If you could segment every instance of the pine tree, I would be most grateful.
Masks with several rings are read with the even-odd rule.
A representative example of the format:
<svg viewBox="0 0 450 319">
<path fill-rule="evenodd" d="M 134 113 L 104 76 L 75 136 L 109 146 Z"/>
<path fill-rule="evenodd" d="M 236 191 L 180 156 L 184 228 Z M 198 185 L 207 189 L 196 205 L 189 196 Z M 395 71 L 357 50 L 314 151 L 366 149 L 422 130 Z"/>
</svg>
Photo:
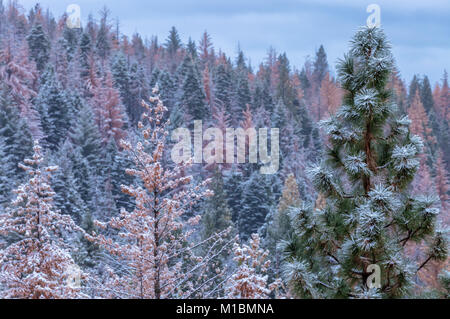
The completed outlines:
<svg viewBox="0 0 450 319">
<path fill-rule="evenodd" d="M 214 95 L 216 99 L 216 102 L 228 112 L 231 112 L 231 104 L 230 93 L 232 85 L 231 82 L 231 77 L 224 64 L 220 64 L 217 68 L 214 82 L 215 86 Z"/>
<path fill-rule="evenodd" d="M 88 33 L 82 33 L 79 45 L 80 69 L 80 76 L 85 79 L 89 74 L 89 58 L 91 54 L 92 50 L 91 45 L 91 41 L 90 37 Z"/>
<path fill-rule="evenodd" d="M 49 67 L 43 75 L 42 80 L 42 84 L 35 102 L 36 108 L 40 113 L 42 126 L 46 144 L 53 150 L 57 149 L 65 137 L 70 126 L 71 122 L 69 104 L 67 96 L 63 90 L 61 85 L 56 78 L 53 68 Z"/>
<path fill-rule="evenodd" d="M 276 90 L 276 98 L 281 99 L 284 104 L 291 110 L 293 110 L 293 103 L 297 96 L 296 92 L 291 79 L 291 71 L 289 61 L 285 53 L 278 56 L 277 63 L 277 67 L 276 74 L 278 82 Z"/>
<path fill-rule="evenodd" d="M 21 166 L 29 175 L 28 181 L 18 187 L 15 191 L 17 197 L 12 203 L 13 207 L 4 214 L 0 215 L 0 234 L 5 235 L 16 234 L 18 239 L 14 241 L 4 249 L 0 251 L 0 280 L 6 289 L 0 293 L 6 298 L 48 299 L 61 298 L 75 298 L 81 296 L 80 287 L 70 286 L 69 277 L 74 274 L 69 271 L 77 268 L 70 254 L 70 250 L 64 242 L 63 235 L 69 231 L 79 230 L 68 215 L 63 215 L 54 209 L 53 202 L 54 193 L 50 185 L 50 176 L 58 167 L 43 167 L 41 147 L 35 141 L 33 159 L 26 159 Z M 81 270 L 78 275 L 81 280 Z"/>
<path fill-rule="evenodd" d="M 102 154 L 101 136 L 95 122 L 93 113 L 90 106 L 84 105 L 80 110 L 74 126 L 69 133 L 70 140 L 74 146 L 80 149 L 80 155 L 87 160 L 89 166 L 93 168 L 95 172 L 100 173 L 103 163 L 102 159 L 103 153 Z"/>
<path fill-rule="evenodd" d="M 204 119 L 209 115 L 209 111 L 205 103 L 205 96 L 203 91 L 202 86 L 194 67 L 194 66 L 191 60 L 187 65 L 187 68 L 182 87 L 182 94 L 180 102 L 182 107 L 191 115 L 193 119 L 198 120 Z"/>
<path fill-rule="evenodd" d="M 431 86 L 429 80 L 427 76 L 424 76 L 424 77 L 420 85 L 420 96 L 421 102 L 422 102 L 427 113 L 428 115 L 430 112 L 434 107 L 434 103 L 433 99 Z"/>
<path fill-rule="evenodd" d="M 327 56 L 324 49 L 323 45 L 321 45 L 316 53 L 316 55 L 313 66 L 313 77 L 317 84 L 319 88 L 323 80 L 326 76 L 326 75 L 329 71 L 329 68 L 327 60 Z"/>
<path fill-rule="evenodd" d="M 96 46 L 96 52 L 103 62 L 109 55 L 111 49 L 110 36 L 110 26 L 108 23 L 109 10 L 105 6 L 100 13 L 101 15 L 100 26 L 97 34 L 95 46 Z"/>
<path fill-rule="evenodd" d="M 32 29 L 30 33 L 27 38 L 31 58 L 36 62 L 36 66 L 38 70 L 42 72 L 45 68 L 50 56 L 50 42 L 47 35 L 45 33 L 41 24 L 35 24 Z"/>
<path fill-rule="evenodd" d="M 67 140 L 61 147 L 53 160 L 59 168 L 52 177 L 52 187 L 55 192 L 54 200 L 55 206 L 58 210 L 63 212 L 71 217 L 77 225 L 80 225 L 88 209 L 86 204 L 82 199 L 77 189 L 77 181 L 72 170 L 72 162 L 68 155 L 73 150 L 73 146 Z"/>
<path fill-rule="evenodd" d="M 232 212 L 232 221 L 237 225 L 238 218 L 239 214 L 239 210 L 241 209 L 242 192 L 242 185 L 244 180 L 242 174 L 239 170 L 234 167 L 228 173 L 224 181 L 224 185 L 226 193 L 228 204 Z"/>
<path fill-rule="evenodd" d="M 297 296 L 310 297 L 385 297 L 406 296 L 412 283 L 412 276 L 431 260 L 445 260 L 447 244 L 442 232 L 434 230 L 435 221 L 438 211 L 434 197 L 408 195 L 407 188 L 420 164 L 417 158 L 422 146 L 421 139 L 408 131 L 409 121 L 405 118 L 394 118 L 395 110 L 389 100 L 390 94 L 385 88 L 393 63 L 390 46 L 380 28 L 362 28 L 354 36 L 350 52 L 338 65 L 340 81 L 344 89 L 348 91 L 344 98 L 344 104 L 335 116 L 323 123 L 331 144 L 325 159 L 321 164 L 310 169 L 309 174 L 317 190 L 327 197 L 326 207 L 315 212 L 308 204 L 297 210 L 293 217 L 298 241 L 288 242 L 284 248 L 286 254 L 284 274 L 292 292 Z M 410 241 L 418 241 L 432 237 L 427 259 L 417 266 L 405 256 L 403 246 Z M 370 288 L 368 284 L 372 263 L 381 267 L 380 286 Z"/>
<path fill-rule="evenodd" d="M 13 184 L 11 173 L 14 169 L 11 154 L 8 154 L 8 152 L 4 137 L 0 135 L 0 207 L 6 203 L 10 201 L 10 194 Z"/>
<path fill-rule="evenodd" d="M 31 133 L 25 120 L 20 115 L 19 111 L 14 102 L 11 96 L 10 91 L 7 87 L 3 86 L 0 90 L 0 136 L 4 143 L 4 148 L 5 156 L 9 156 L 12 170 L 7 171 L 5 177 L 12 182 L 13 181 L 19 181 L 24 175 L 23 170 L 18 167 L 16 163 L 21 163 L 25 158 L 32 155 L 32 142 Z"/>
<path fill-rule="evenodd" d="M 182 45 L 177 29 L 173 26 L 170 31 L 167 39 L 165 45 L 165 47 L 167 51 L 171 57 L 174 57 L 178 51 L 182 46 Z"/>
<path fill-rule="evenodd" d="M 419 92 L 420 88 L 420 81 L 418 76 L 416 75 L 414 75 L 409 87 L 408 98 L 408 103 L 410 106 L 412 102 L 415 97 L 417 92 Z"/>
<path fill-rule="evenodd" d="M 280 273 L 281 255 L 279 249 L 277 249 L 277 245 L 283 241 L 289 240 L 293 235 L 294 230 L 291 224 L 290 214 L 293 209 L 301 207 L 301 200 L 298 185 L 294 175 L 292 173 L 286 178 L 279 203 L 277 207 L 271 210 L 267 218 L 266 224 L 264 226 L 264 246 L 268 249 L 270 258 L 272 262 L 270 272 L 271 276 L 280 278 Z"/>
<path fill-rule="evenodd" d="M 151 105 L 143 102 L 146 111 L 143 115 L 146 127 L 141 121 L 138 126 L 144 139 L 133 147 L 129 141 L 121 144 L 133 159 L 134 167 L 125 171 L 138 180 L 131 186 L 122 186 L 122 190 L 136 201 L 135 209 L 129 213 L 123 209 L 119 216 L 111 218 L 107 223 L 96 222 L 97 227 L 119 230 L 120 241 L 114 241 L 104 235 L 90 236 L 89 238 L 103 247 L 117 260 L 120 266 L 111 272 L 110 280 L 104 283 L 111 296 L 119 296 L 131 298 L 179 298 L 202 295 L 206 286 L 201 284 L 202 274 L 216 254 L 214 249 L 206 256 L 198 257 L 194 255 L 193 246 L 187 242 L 193 231 L 191 227 L 195 226 L 201 220 L 199 215 L 183 220 L 186 211 L 196 202 L 204 196 L 210 195 L 205 189 L 207 181 L 195 186 L 191 184 L 192 176 L 181 176 L 182 165 L 185 169 L 189 162 L 171 169 L 164 168 L 161 163 L 167 132 L 167 123 L 162 121 L 166 109 L 158 96 L 150 98 Z M 217 245 L 207 239 L 206 244 Z M 157 93 L 156 89 L 152 92 Z"/>
<path fill-rule="evenodd" d="M 247 240 L 251 234 L 257 232 L 264 222 L 267 215 L 276 204 L 276 202 L 279 196 L 279 181 L 276 176 L 268 175 L 263 175 L 258 171 L 254 171 L 247 181 L 244 182 L 242 186 L 242 194 L 240 207 L 237 224 L 239 230 L 239 234 L 242 240 Z"/>
<path fill-rule="evenodd" d="M 213 193 L 213 195 L 206 200 L 204 204 L 204 213 L 202 218 L 203 232 L 202 236 L 204 239 L 208 238 L 214 234 L 222 231 L 233 225 L 231 211 L 228 205 L 223 183 L 223 179 L 222 174 L 219 169 L 216 169 L 211 183 L 210 188 Z"/>
</svg>

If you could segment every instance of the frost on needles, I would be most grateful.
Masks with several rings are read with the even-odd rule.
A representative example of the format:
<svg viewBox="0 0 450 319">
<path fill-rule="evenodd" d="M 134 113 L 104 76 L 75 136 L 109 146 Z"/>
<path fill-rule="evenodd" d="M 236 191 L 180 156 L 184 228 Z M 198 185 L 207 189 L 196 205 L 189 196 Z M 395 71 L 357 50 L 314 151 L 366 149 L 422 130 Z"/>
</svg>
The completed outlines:
<svg viewBox="0 0 450 319">
<path fill-rule="evenodd" d="M 322 162 L 309 170 L 310 177 L 317 191 L 326 196 L 326 204 L 322 209 L 306 205 L 293 211 L 291 218 L 295 229 L 295 234 L 291 240 L 282 243 L 281 248 L 284 252 L 284 276 L 295 296 L 309 298 L 346 298 L 407 297 L 411 291 L 414 276 L 432 260 L 446 260 L 448 247 L 446 231 L 437 226 L 436 220 L 439 210 L 434 196 L 410 196 L 408 188 L 420 164 L 418 157 L 423 147 L 421 139 L 409 131 L 409 118 L 400 116 L 396 106 L 391 100 L 391 93 L 387 88 L 387 81 L 394 68 L 394 59 L 384 32 L 379 28 L 361 28 L 352 39 L 350 51 L 339 61 L 337 69 L 341 84 L 346 93 L 337 114 L 320 123 L 328 136 L 327 146 Z M 419 263 L 409 259 L 403 248 L 409 241 L 418 242 L 425 241 L 428 245 L 427 257 Z M 381 268 L 380 288 L 369 288 L 367 281 L 372 272 L 368 268 L 373 263 Z"/>
</svg>

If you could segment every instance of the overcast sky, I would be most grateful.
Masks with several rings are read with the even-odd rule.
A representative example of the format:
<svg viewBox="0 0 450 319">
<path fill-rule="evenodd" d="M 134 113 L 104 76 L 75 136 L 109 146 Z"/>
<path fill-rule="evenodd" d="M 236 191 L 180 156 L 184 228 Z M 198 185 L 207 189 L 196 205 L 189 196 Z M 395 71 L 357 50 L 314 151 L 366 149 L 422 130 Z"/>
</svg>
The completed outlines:
<svg viewBox="0 0 450 319">
<path fill-rule="evenodd" d="M 49 7 L 58 18 L 64 12 L 69 4 L 79 4 L 83 22 L 91 12 L 98 18 L 98 11 L 105 5 L 111 10 L 111 18 L 120 18 L 121 32 L 130 35 L 137 31 L 145 38 L 156 34 L 163 43 L 171 26 L 176 26 L 184 43 L 190 35 L 194 40 L 199 40 L 205 29 L 211 36 L 216 50 L 220 49 L 233 57 L 237 54 L 238 42 L 254 67 L 265 58 L 268 49 L 271 45 L 279 52 L 286 52 L 293 66 L 300 68 L 308 55 L 312 57 L 320 44 L 324 45 L 330 65 L 334 68 L 337 59 L 347 51 L 349 40 L 358 27 L 364 25 L 369 14 L 365 10 L 370 3 L 377 3 L 381 9 L 381 23 L 393 45 L 393 52 L 403 78 L 409 82 L 414 74 L 427 74 L 433 84 L 441 79 L 444 69 L 450 70 L 450 0 L 400 0 L 380 1 L 368 0 L 183 0 L 42 0 L 38 2 L 45 8 Z M 27 10 L 35 4 L 37 0 L 18 0 Z"/>
</svg>

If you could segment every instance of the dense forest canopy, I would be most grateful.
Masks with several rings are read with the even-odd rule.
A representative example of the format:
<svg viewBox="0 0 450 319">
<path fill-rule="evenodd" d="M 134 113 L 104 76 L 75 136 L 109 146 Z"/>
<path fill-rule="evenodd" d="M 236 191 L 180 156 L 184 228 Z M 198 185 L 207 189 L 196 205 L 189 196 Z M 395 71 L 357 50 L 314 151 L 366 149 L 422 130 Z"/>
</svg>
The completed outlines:
<svg viewBox="0 0 450 319">
<path fill-rule="evenodd" d="M 269 49 L 265 61 L 251 66 L 243 50 L 230 57 L 216 47 L 206 30 L 201 38 L 183 43 L 175 26 L 169 31 L 166 39 L 143 39 L 139 33 L 124 36 L 106 8 L 79 28 L 71 28 L 66 15 L 56 17 L 38 5 L 26 13 L 15 0 L 0 4 L 0 297 L 11 298 L 218 298 L 293 298 L 447 296 L 449 292 L 448 247 L 450 146 L 449 142 L 450 94 L 446 70 L 438 83 L 431 83 L 426 75 L 416 76 L 406 84 L 396 67 L 386 35 L 378 28 L 361 28 L 350 42 L 350 50 L 339 62 L 335 78 L 322 45 L 302 66 L 296 68 L 286 53 Z M 213 126 L 225 135 L 226 128 L 279 128 L 279 168 L 274 174 L 261 174 L 262 162 L 228 163 L 173 163 L 169 152 L 176 143 L 170 136 L 176 128 L 193 128 L 195 120 L 202 120 L 204 130 Z M 380 288 L 367 286 L 370 264 L 379 264 L 383 273 Z M 76 269 L 77 285 L 67 285 L 68 269 Z"/>
</svg>

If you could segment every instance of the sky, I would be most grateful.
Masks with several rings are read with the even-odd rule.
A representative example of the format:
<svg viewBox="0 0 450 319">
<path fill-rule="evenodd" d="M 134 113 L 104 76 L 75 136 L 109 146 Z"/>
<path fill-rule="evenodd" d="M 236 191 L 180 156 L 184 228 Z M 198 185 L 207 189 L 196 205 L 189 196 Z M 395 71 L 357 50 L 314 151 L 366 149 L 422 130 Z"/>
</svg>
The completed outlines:
<svg viewBox="0 0 450 319">
<path fill-rule="evenodd" d="M 450 0 L 444 0 L 369 0 L 181 0 L 18 0 L 27 11 L 38 2 L 45 8 L 49 8 L 56 17 L 62 16 L 69 4 L 77 4 L 81 10 L 82 21 L 85 22 L 90 12 L 97 18 L 100 9 L 106 5 L 111 13 L 111 20 L 119 18 L 121 32 L 128 35 L 138 32 L 144 39 L 156 35 L 160 42 L 164 42 L 171 27 L 176 26 L 182 39 L 186 43 L 189 37 L 198 41 L 205 30 L 210 34 L 216 51 L 220 49 L 228 55 L 235 58 L 239 46 L 243 50 L 252 66 L 256 66 L 264 60 L 270 47 L 281 53 L 285 51 L 293 67 L 301 68 L 307 58 L 312 58 L 319 47 L 323 44 L 333 73 L 336 61 L 348 51 L 348 42 L 359 27 L 365 25 L 370 13 L 366 11 L 368 4 L 377 4 L 380 8 L 381 24 L 393 46 L 393 53 L 402 77 L 409 83 L 414 74 L 427 75 L 433 84 L 441 80 L 444 69 L 450 70 Z"/>
</svg>

